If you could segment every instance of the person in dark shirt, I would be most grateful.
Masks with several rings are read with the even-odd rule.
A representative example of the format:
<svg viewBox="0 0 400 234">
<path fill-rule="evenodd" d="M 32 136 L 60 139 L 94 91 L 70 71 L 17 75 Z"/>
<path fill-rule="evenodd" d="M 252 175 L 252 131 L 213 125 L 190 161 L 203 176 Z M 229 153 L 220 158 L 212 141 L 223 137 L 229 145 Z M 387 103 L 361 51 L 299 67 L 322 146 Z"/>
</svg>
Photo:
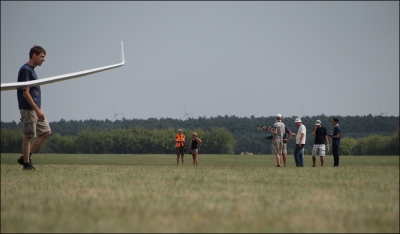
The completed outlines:
<svg viewBox="0 0 400 234">
<path fill-rule="evenodd" d="M 23 127 L 22 153 L 23 155 L 16 161 L 23 166 L 23 170 L 32 170 L 34 169 L 31 158 L 32 154 L 51 134 L 51 130 L 47 119 L 45 116 L 44 112 L 41 108 L 41 91 L 40 86 L 33 86 L 20 89 L 17 90 L 18 104 L 21 116 L 20 121 L 23 122 L 24 128 Z M 46 52 L 42 47 L 34 45 L 30 50 L 29 55 L 29 61 L 20 68 L 18 75 L 18 82 L 24 82 L 38 79 L 34 69 L 37 66 L 41 66 L 45 60 Z M 36 137 L 32 143 L 32 137 Z"/>
<path fill-rule="evenodd" d="M 332 124 L 334 125 L 334 129 L 333 134 L 329 137 L 332 137 L 332 151 L 334 159 L 334 163 L 333 167 L 338 167 L 339 165 L 339 150 L 341 134 L 341 130 L 338 123 L 339 123 L 339 119 L 335 117 L 336 118 L 332 118 Z"/>
<path fill-rule="evenodd" d="M 291 137 L 292 132 L 288 129 L 286 125 L 285 126 L 285 131 L 283 137 L 283 148 L 281 160 L 281 166 L 282 164 L 282 157 L 283 159 L 283 164 L 284 162 L 283 166 L 286 167 L 287 150 L 287 143 L 288 141 Z"/>
<path fill-rule="evenodd" d="M 192 135 L 191 147 L 190 152 L 192 155 L 193 161 L 193 165 L 197 166 L 198 164 L 198 145 L 202 143 L 202 140 L 198 137 L 196 132 L 193 132 Z"/>
<path fill-rule="evenodd" d="M 312 133 L 312 136 L 315 136 L 314 143 L 312 151 L 312 159 L 313 163 L 312 167 L 316 167 L 316 156 L 320 156 L 321 166 L 322 168 L 324 165 L 324 160 L 325 152 L 326 148 L 325 145 L 329 148 L 329 144 L 327 131 L 325 127 L 323 127 L 321 121 L 317 120 L 315 124 L 315 126 Z"/>
</svg>

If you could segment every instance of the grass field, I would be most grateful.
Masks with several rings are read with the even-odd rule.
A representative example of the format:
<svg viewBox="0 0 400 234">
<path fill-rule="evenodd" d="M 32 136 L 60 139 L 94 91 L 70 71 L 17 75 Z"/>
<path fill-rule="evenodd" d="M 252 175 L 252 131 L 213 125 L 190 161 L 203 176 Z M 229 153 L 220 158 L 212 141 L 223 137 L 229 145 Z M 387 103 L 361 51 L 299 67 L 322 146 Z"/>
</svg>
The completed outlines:
<svg viewBox="0 0 400 234">
<path fill-rule="evenodd" d="M 20 155 L 16 154 L 1 154 L 1 232 L 146 232 L 320 232 L 351 232 L 366 233 L 399 232 L 399 156 L 341 156 L 339 167 L 333 168 L 333 156 L 326 156 L 324 168 L 318 167 L 312 168 L 311 156 L 305 156 L 305 167 L 296 169 L 292 155 L 288 155 L 288 166 L 284 168 L 276 168 L 275 157 L 270 155 L 243 156 L 239 155 L 199 155 L 199 167 L 193 167 L 191 155 L 185 155 L 185 166 L 176 166 L 176 155 L 61 155 L 39 154 L 32 157 L 36 171 L 22 171 L 16 160 Z"/>
</svg>

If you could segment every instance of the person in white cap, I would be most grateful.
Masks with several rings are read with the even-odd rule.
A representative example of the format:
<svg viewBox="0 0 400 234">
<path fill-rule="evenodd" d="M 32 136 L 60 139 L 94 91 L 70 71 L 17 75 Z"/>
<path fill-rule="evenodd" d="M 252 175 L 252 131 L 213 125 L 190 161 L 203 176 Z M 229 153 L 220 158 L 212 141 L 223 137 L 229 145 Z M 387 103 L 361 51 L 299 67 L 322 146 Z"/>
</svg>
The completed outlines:
<svg viewBox="0 0 400 234">
<path fill-rule="evenodd" d="M 176 145 L 177 163 L 178 166 L 179 164 L 179 157 L 181 156 L 182 165 L 184 165 L 184 160 L 185 142 L 185 136 L 182 132 L 182 129 L 179 129 L 178 135 L 177 133 L 175 137 Z"/>
<path fill-rule="evenodd" d="M 304 125 L 303 126 L 302 121 L 300 118 L 296 118 L 295 121 L 295 123 L 298 128 L 298 133 L 292 133 L 292 136 L 296 136 L 296 145 L 294 153 L 294 157 L 296 165 L 296 167 L 304 167 L 304 165 L 303 158 L 304 160 L 303 150 L 305 145 L 306 139 L 306 129 Z"/>
<path fill-rule="evenodd" d="M 272 133 L 273 133 L 273 137 L 271 145 L 272 150 L 272 154 L 275 154 L 277 163 L 277 167 L 281 167 L 281 160 L 280 160 L 283 150 L 283 135 L 285 131 L 285 126 L 281 121 L 282 115 L 277 113 L 276 117 L 276 121 L 272 127 L 267 127 L 266 130 Z"/>
<path fill-rule="evenodd" d="M 312 159 L 313 163 L 312 167 L 316 167 L 316 155 L 320 156 L 321 166 L 322 167 L 324 166 L 324 162 L 325 150 L 326 149 L 325 145 L 329 148 L 328 134 L 326 128 L 322 126 L 322 124 L 320 120 L 316 120 L 314 130 L 313 128 L 312 136 L 315 136 L 314 143 L 312 151 Z"/>
</svg>

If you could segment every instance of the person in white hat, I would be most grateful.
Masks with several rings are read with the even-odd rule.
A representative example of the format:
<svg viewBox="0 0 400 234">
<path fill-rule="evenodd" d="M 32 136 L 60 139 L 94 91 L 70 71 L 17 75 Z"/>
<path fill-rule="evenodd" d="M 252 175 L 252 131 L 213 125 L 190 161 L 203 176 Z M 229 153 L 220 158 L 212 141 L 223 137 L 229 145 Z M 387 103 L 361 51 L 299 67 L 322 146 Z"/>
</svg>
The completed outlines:
<svg viewBox="0 0 400 234">
<path fill-rule="evenodd" d="M 303 158 L 304 160 L 303 150 L 305 145 L 306 139 L 306 129 L 304 125 L 303 126 L 302 121 L 300 118 L 296 118 L 295 121 L 296 126 L 298 127 L 298 131 L 296 135 L 296 133 L 292 133 L 292 136 L 296 136 L 296 145 L 294 153 L 294 157 L 296 165 L 296 167 L 304 167 L 304 165 Z"/>
<path fill-rule="evenodd" d="M 329 145 L 327 129 L 326 128 L 322 126 L 322 124 L 320 120 L 316 120 L 314 130 L 313 128 L 312 136 L 315 136 L 314 143 L 312 151 L 312 159 L 313 163 L 312 167 L 316 167 L 316 155 L 320 156 L 321 166 L 322 167 L 324 166 L 324 162 L 325 150 L 326 149 L 325 145 L 327 146 L 329 151 Z"/>
<path fill-rule="evenodd" d="M 280 160 L 283 150 L 283 135 L 285 131 L 285 126 L 281 121 L 282 115 L 277 113 L 276 117 L 276 121 L 272 127 L 267 127 L 266 130 L 272 133 L 273 133 L 273 137 L 271 145 L 272 150 L 272 154 L 275 154 L 277 163 L 277 167 L 281 167 L 281 158 Z"/>
</svg>

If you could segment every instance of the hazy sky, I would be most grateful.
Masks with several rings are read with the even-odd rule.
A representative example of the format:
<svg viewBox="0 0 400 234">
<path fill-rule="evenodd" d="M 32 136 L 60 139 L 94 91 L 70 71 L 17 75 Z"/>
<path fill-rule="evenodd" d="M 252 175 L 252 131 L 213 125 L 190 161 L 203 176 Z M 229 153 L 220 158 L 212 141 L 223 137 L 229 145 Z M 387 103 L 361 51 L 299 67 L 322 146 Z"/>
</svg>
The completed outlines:
<svg viewBox="0 0 400 234">
<path fill-rule="evenodd" d="M 352 116 L 385 113 L 399 117 L 399 2 L 359 2 L 336 1 L 306 2 L 245 1 L 193 2 L 109 2 L 97 1 L 49 2 L 45 1 L 37 2 L 1 1 L 1 83 L 16 82 L 19 68 L 28 61 L 30 48 L 36 44 L 45 48 L 47 52 L 46 61 L 35 69 L 39 79 L 114 64 L 120 62 L 120 40 L 124 43 L 126 64 L 122 67 L 77 79 L 42 86 L 42 108 L 50 122 L 61 120 L 113 119 L 114 115 L 113 103 L 119 119 L 182 118 L 186 111 L 193 118 L 223 115 L 245 117 L 272 116 L 280 112 L 283 116 L 330 115 Z M 19 114 L 16 91 L 2 91 L 1 96 L 1 120 L 7 122 L 19 120 Z"/>
</svg>

